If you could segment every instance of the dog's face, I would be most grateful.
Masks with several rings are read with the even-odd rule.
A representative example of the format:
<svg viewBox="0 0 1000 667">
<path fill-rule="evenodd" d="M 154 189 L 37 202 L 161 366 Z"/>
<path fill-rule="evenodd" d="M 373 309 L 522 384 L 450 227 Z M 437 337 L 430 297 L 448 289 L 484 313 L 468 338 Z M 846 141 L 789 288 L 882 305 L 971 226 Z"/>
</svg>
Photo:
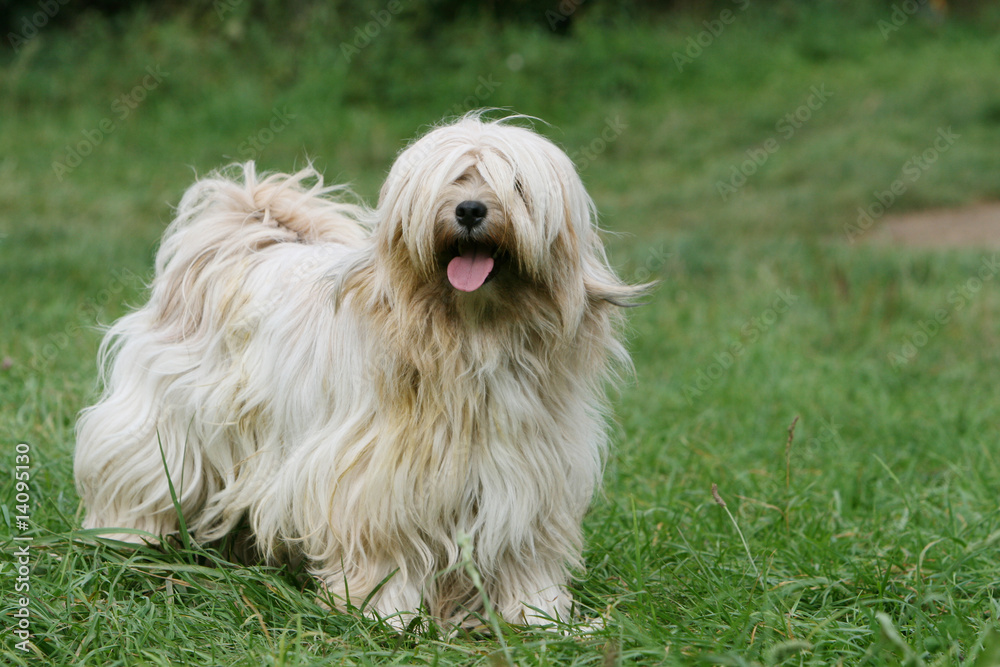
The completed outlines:
<svg viewBox="0 0 1000 667">
<path fill-rule="evenodd" d="M 432 131 L 408 147 L 395 162 L 381 191 L 375 233 L 374 266 L 382 292 L 381 303 L 394 304 L 410 321 L 410 329 L 434 322 L 461 322 L 497 334 L 503 327 L 514 340 L 526 334 L 575 338 L 585 318 L 603 322 L 608 304 L 627 305 L 648 287 L 623 284 L 610 267 L 597 232 L 595 208 L 568 156 L 550 141 L 532 131 L 503 121 L 486 122 L 473 115 Z"/>
<path fill-rule="evenodd" d="M 499 275 L 511 272 L 515 249 L 510 246 L 515 236 L 510 218 L 528 216 L 524 199 L 504 204 L 476 168 L 471 168 L 442 190 L 434 224 L 435 252 L 438 266 L 444 266 L 449 285 L 462 292 L 474 292 Z"/>
<path fill-rule="evenodd" d="M 406 149 L 394 164 L 380 195 L 377 247 L 382 257 L 389 257 L 394 282 L 406 281 L 423 294 L 430 292 L 443 303 L 484 303 L 515 308 L 530 299 L 557 304 L 559 309 L 583 307 L 587 265 L 602 264 L 603 252 L 593 227 L 593 205 L 567 155 L 548 140 L 525 128 L 469 118 L 432 131 Z"/>
</svg>

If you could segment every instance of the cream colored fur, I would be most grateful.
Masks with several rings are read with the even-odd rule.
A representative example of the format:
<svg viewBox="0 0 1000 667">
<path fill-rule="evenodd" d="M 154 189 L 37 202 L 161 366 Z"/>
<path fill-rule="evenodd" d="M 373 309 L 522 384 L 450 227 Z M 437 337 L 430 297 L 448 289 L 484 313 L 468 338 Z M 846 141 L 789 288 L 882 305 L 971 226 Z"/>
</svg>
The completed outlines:
<svg viewBox="0 0 1000 667">
<path fill-rule="evenodd" d="M 581 521 L 599 481 L 607 445 L 605 390 L 628 359 L 619 339 L 620 309 L 642 289 L 625 285 L 610 270 L 595 225 L 594 207 L 567 156 L 549 141 L 522 126 L 469 116 L 427 134 L 401 153 L 385 182 L 376 211 L 346 203 L 342 189 L 325 187 L 315 170 L 262 177 L 250 162 L 197 183 L 185 194 L 159 249 L 149 302 L 111 326 L 100 351 L 104 391 L 98 403 L 84 411 L 78 423 L 75 474 L 89 527 L 142 529 L 159 537 L 179 530 L 160 447 L 190 532 L 202 542 L 224 537 L 245 518 L 264 556 L 302 558 L 335 598 L 358 606 L 384 581 L 370 601 L 375 612 L 403 621 L 422 607 L 444 622 L 482 611 L 481 597 L 459 565 L 459 540 L 467 536 L 489 600 L 508 622 L 544 623 L 570 617 L 569 575 L 581 565 Z M 475 239 L 497 249 L 497 275 L 473 293 L 459 292 L 447 280 L 444 266 L 465 232 L 454 220 L 458 202 L 482 200 L 490 211 Z"/>
</svg>

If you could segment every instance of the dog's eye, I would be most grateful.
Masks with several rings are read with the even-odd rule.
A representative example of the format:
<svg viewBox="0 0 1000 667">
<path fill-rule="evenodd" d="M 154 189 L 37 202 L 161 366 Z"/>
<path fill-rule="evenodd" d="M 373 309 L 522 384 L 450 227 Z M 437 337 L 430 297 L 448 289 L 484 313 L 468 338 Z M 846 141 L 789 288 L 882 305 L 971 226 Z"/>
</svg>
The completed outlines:
<svg viewBox="0 0 1000 667">
<path fill-rule="evenodd" d="M 522 184 L 520 179 L 516 179 L 514 183 L 514 187 L 516 192 L 526 202 Z"/>
</svg>

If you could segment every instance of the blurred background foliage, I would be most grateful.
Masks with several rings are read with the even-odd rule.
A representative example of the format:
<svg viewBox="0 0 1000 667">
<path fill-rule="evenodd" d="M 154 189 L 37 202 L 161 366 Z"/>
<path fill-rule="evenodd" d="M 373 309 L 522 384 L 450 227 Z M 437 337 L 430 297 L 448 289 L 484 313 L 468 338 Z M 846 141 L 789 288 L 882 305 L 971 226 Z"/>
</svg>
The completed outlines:
<svg viewBox="0 0 1000 667">
<path fill-rule="evenodd" d="M 101 0 L 79 3 L 66 0 L 5 0 L 0 6 L 0 25 L 4 33 L 16 29 L 19 23 L 39 11 L 51 13 L 55 24 L 73 24 L 85 16 L 121 17 L 141 8 L 158 16 L 185 14 L 195 19 L 210 18 L 224 8 L 231 10 L 243 20 L 277 21 L 290 36 L 309 30 L 317 22 L 335 33 L 339 26 L 350 26 L 387 6 L 386 0 L 293 0 L 289 3 L 278 0 Z M 541 26 L 566 35 L 578 19 L 614 21 L 686 16 L 706 17 L 733 5 L 732 0 L 495 0 L 485 2 L 468 2 L 461 0 L 431 0 L 424 2 L 403 2 L 407 18 L 421 32 L 432 32 L 448 24 L 471 19 Z M 781 21 L 793 22 L 820 7 L 862 17 L 903 4 L 901 0 L 754 0 L 753 4 Z M 979 18 L 996 12 L 996 3 L 988 0 L 916 0 L 924 12 Z M 552 14 L 561 14 L 567 17 L 554 26 Z M 47 8 L 60 7 L 58 13 Z"/>
<path fill-rule="evenodd" d="M 398 150 L 433 123 L 484 106 L 537 116 L 534 125 L 571 155 L 599 209 L 613 261 L 627 281 L 661 280 L 648 305 L 629 314 L 637 380 L 616 401 L 619 444 L 606 477 L 607 489 L 587 521 L 590 573 L 575 592 L 588 605 L 616 610 L 596 648 L 567 637 L 556 658 L 551 637 L 539 639 L 539 664 L 579 664 L 611 645 L 656 662 L 674 647 L 668 663 L 777 664 L 771 647 L 790 637 L 809 637 L 815 653 L 807 664 L 883 664 L 874 612 L 886 611 L 929 664 L 995 664 L 974 658 L 997 615 L 996 539 L 999 534 L 996 380 L 1000 370 L 1000 290 L 980 273 L 997 262 L 973 241 L 960 248 L 906 248 L 876 240 L 887 219 L 906 212 L 1000 201 L 1000 6 L 968 0 L 815 0 L 411 2 L 407 0 L 139 2 L 0 1 L 0 284 L 10 288 L 0 300 L 0 442 L 34 441 L 42 463 L 32 473 L 47 501 L 34 516 L 58 540 L 79 524 L 71 470 L 76 414 L 94 397 L 99 328 L 144 300 L 156 246 L 177 201 L 196 176 L 234 161 L 256 159 L 263 169 L 289 171 L 311 159 L 331 182 L 346 182 L 372 203 Z M 63 542 L 35 572 L 36 600 L 53 603 L 33 629 L 55 664 L 134 664 L 139 651 L 162 650 L 161 664 L 341 664 L 340 645 L 296 643 L 297 660 L 285 660 L 285 629 L 304 617 L 305 637 L 356 627 L 342 647 L 362 664 L 378 664 L 361 623 L 310 608 L 308 601 L 276 604 L 270 574 L 256 587 L 189 588 L 185 615 L 161 600 L 162 583 Z M 760 593 L 731 526 L 708 493 L 715 482 L 730 503 L 767 578 Z M 762 330 L 755 323 L 781 293 L 794 295 L 796 306 Z M 802 416 L 789 459 L 786 430 L 795 415 Z M 459 652 L 432 664 L 469 664 L 471 653 Z M 386 662 L 409 662 L 394 639 Z M 247 593 L 262 624 L 246 623 Z M 862 230 L 858 220 L 889 202 Z M 451 649 L 417 643 L 415 652 Z M 137 604 L 120 590 L 128 580 Z"/>
</svg>

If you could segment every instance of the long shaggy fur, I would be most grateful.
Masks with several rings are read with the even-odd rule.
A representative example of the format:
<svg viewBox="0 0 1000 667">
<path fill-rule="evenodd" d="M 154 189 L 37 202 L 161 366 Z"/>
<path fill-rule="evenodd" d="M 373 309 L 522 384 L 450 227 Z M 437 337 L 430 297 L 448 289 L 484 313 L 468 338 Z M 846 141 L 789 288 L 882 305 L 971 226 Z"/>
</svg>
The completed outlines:
<svg viewBox="0 0 1000 667">
<path fill-rule="evenodd" d="M 401 153 L 384 184 L 376 211 L 348 203 L 342 189 L 327 187 L 311 167 L 292 175 L 258 175 L 251 162 L 197 183 L 185 194 L 159 248 L 149 303 L 113 324 L 101 347 L 104 394 L 78 421 L 75 472 L 89 527 L 140 529 L 161 537 L 179 530 L 167 470 L 191 534 L 204 542 L 221 538 L 246 522 L 265 556 L 302 558 L 337 600 L 359 605 L 369 597 L 376 613 L 404 618 L 423 607 L 439 619 L 452 620 L 482 610 L 481 596 L 460 566 L 460 543 L 466 541 L 491 603 L 508 621 L 536 623 L 569 616 L 568 573 L 580 564 L 582 517 L 598 484 L 607 443 L 605 391 L 616 370 L 629 362 L 620 340 L 620 309 L 643 289 L 623 284 L 610 269 L 597 233 L 594 208 L 569 158 L 545 138 L 507 121 L 489 122 L 471 116 L 433 130 Z M 470 241 L 497 257 L 490 281 L 470 293 L 453 288 L 446 274 L 447 263 Z M 473 233 L 455 222 L 456 204 L 469 200 L 482 201 L 490 213 Z"/>
</svg>

